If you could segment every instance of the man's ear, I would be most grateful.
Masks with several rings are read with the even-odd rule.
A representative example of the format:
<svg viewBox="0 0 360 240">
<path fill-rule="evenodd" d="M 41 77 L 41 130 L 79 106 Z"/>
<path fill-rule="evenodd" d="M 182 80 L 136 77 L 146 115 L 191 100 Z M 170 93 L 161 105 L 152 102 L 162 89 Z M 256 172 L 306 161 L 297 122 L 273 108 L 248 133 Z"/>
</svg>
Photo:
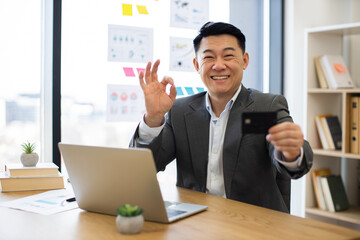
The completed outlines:
<svg viewBox="0 0 360 240">
<path fill-rule="evenodd" d="M 243 56 L 243 64 L 244 62 L 243 66 L 243 70 L 245 70 L 247 67 L 249 63 L 249 55 L 246 51 Z"/>
<path fill-rule="evenodd" d="M 196 58 L 197 57 L 193 58 L 193 64 L 197 72 L 199 72 L 199 64 Z"/>
</svg>

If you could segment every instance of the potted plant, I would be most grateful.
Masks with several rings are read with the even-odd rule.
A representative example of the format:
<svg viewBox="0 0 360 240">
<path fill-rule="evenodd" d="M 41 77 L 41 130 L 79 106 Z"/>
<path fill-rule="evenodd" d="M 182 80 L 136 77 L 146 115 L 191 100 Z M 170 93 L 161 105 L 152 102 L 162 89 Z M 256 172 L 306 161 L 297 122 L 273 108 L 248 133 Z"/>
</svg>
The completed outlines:
<svg viewBox="0 0 360 240">
<path fill-rule="evenodd" d="M 135 234 L 141 232 L 142 228 L 143 228 L 144 220 L 142 213 L 143 211 L 144 210 L 137 206 L 132 206 L 129 204 L 125 204 L 116 210 L 117 214 L 116 223 L 117 228 L 120 233 L 129 234 Z"/>
<path fill-rule="evenodd" d="M 31 143 L 27 142 L 22 144 L 23 153 L 22 153 L 20 158 L 22 163 L 24 167 L 35 167 L 39 160 L 39 156 L 38 155 L 35 151 L 35 143 Z"/>
</svg>

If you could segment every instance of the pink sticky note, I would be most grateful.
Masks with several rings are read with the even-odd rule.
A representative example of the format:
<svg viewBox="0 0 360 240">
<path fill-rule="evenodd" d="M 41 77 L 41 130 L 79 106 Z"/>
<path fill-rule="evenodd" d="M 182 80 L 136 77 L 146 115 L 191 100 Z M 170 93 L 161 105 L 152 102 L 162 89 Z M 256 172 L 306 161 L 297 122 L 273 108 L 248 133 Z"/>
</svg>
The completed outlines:
<svg viewBox="0 0 360 240">
<path fill-rule="evenodd" d="M 145 74 L 145 68 L 136 68 L 136 69 L 138 73 L 139 75 L 141 71 Z"/>
<path fill-rule="evenodd" d="M 135 72 L 134 74 L 133 68 L 127 67 L 123 67 L 124 72 L 126 77 L 135 77 Z"/>
<path fill-rule="evenodd" d="M 348 71 L 347 70 L 347 68 L 340 63 L 333 63 L 333 65 L 336 71 L 340 73 Z"/>
</svg>

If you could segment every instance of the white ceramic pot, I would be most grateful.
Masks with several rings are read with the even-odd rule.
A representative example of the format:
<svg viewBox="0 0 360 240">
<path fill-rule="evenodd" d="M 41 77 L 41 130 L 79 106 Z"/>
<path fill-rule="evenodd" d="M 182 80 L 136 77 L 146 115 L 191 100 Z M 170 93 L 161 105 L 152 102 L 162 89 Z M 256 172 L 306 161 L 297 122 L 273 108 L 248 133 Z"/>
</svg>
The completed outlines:
<svg viewBox="0 0 360 240">
<path fill-rule="evenodd" d="M 21 156 L 21 163 L 22 163 L 24 167 L 32 167 L 36 166 L 37 162 L 38 164 L 39 158 L 39 157 L 37 153 L 25 154 L 27 153 L 22 153 Z"/>
<path fill-rule="evenodd" d="M 125 234 L 135 234 L 141 232 L 142 228 L 143 228 L 144 220 L 143 215 L 133 216 L 127 217 L 119 215 L 117 215 L 116 221 L 116 225 L 119 232 Z"/>
</svg>

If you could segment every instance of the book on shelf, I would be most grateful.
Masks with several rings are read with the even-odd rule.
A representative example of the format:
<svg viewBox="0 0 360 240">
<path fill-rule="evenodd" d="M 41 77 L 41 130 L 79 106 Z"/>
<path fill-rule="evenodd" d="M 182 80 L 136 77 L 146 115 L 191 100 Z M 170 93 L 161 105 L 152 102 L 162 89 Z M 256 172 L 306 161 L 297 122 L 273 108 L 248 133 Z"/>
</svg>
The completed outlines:
<svg viewBox="0 0 360 240">
<path fill-rule="evenodd" d="M 342 56 L 340 55 L 323 55 L 319 57 L 319 62 L 329 88 L 333 89 L 344 88 L 353 88 L 354 86 L 351 76 L 347 68 L 344 60 Z"/>
<path fill-rule="evenodd" d="M 321 176 L 326 176 L 331 174 L 331 170 L 329 168 L 325 168 L 325 169 L 312 170 L 311 172 L 311 176 L 314 190 L 316 200 L 318 207 L 322 210 L 328 210 L 323 193 L 322 187 L 320 179 Z"/>
<path fill-rule="evenodd" d="M 328 87 L 328 85 L 325 78 L 323 70 L 321 67 L 320 62 L 320 57 L 315 57 L 314 60 L 315 64 L 315 68 L 318 81 L 319 82 L 320 88 L 327 89 Z"/>
<path fill-rule="evenodd" d="M 324 196 L 328 210 L 331 212 L 337 212 L 345 210 L 349 208 L 349 204 L 344 185 L 342 179 L 340 175 L 329 175 L 327 176 L 323 176 L 320 178 Z"/>
<path fill-rule="evenodd" d="M 359 96 L 354 95 L 350 97 L 350 144 L 350 153 L 359 154 L 359 113 L 360 115 L 359 106 Z"/>
<path fill-rule="evenodd" d="M 323 149 L 328 150 L 330 150 L 330 147 L 328 141 L 326 137 L 325 132 L 322 121 L 323 118 L 327 116 L 333 116 L 330 114 L 323 114 L 321 115 L 316 115 L 315 118 L 315 122 L 318 134 L 319 134 L 320 141 Z"/>
<path fill-rule="evenodd" d="M 335 150 L 335 146 L 331 136 L 331 134 L 329 126 L 327 123 L 326 118 L 331 116 L 325 116 L 321 118 L 320 117 L 321 124 L 321 128 L 322 126 L 325 135 L 326 141 L 328 145 L 328 150 Z"/>
<path fill-rule="evenodd" d="M 342 131 L 340 122 L 338 116 L 328 116 L 323 118 L 325 119 L 328 128 L 329 128 L 331 139 L 333 143 L 334 144 L 335 150 L 341 150 L 342 146 Z"/>
<path fill-rule="evenodd" d="M 315 122 L 318 134 L 319 134 L 320 141 L 323 149 L 328 150 L 337 150 L 341 149 L 342 142 L 341 127 L 337 116 L 333 116 L 332 114 L 323 114 L 315 116 Z"/>
<path fill-rule="evenodd" d="M 358 188 L 360 189 L 360 167 L 357 167 L 357 173 L 358 181 L 358 185 L 359 187 Z"/>
<path fill-rule="evenodd" d="M 40 190 L 60 189 L 64 188 L 64 178 L 59 172 L 58 175 L 44 176 L 21 176 L 11 177 L 4 172 L 0 172 L 0 179 L 1 191 L 4 192 L 17 191 Z"/>
<path fill-rule="evenodd" d="M 58 175 L 58 166 L 55 164 L 51 162 L 46 162 L 48 163 L 39 163 L 34 167 L 25 167 L 21 164 L 5 164 L 5 170 L 8 175 L 8 176 L 12 177 L 19 176 L 45 176 Z"/>
</svg>

